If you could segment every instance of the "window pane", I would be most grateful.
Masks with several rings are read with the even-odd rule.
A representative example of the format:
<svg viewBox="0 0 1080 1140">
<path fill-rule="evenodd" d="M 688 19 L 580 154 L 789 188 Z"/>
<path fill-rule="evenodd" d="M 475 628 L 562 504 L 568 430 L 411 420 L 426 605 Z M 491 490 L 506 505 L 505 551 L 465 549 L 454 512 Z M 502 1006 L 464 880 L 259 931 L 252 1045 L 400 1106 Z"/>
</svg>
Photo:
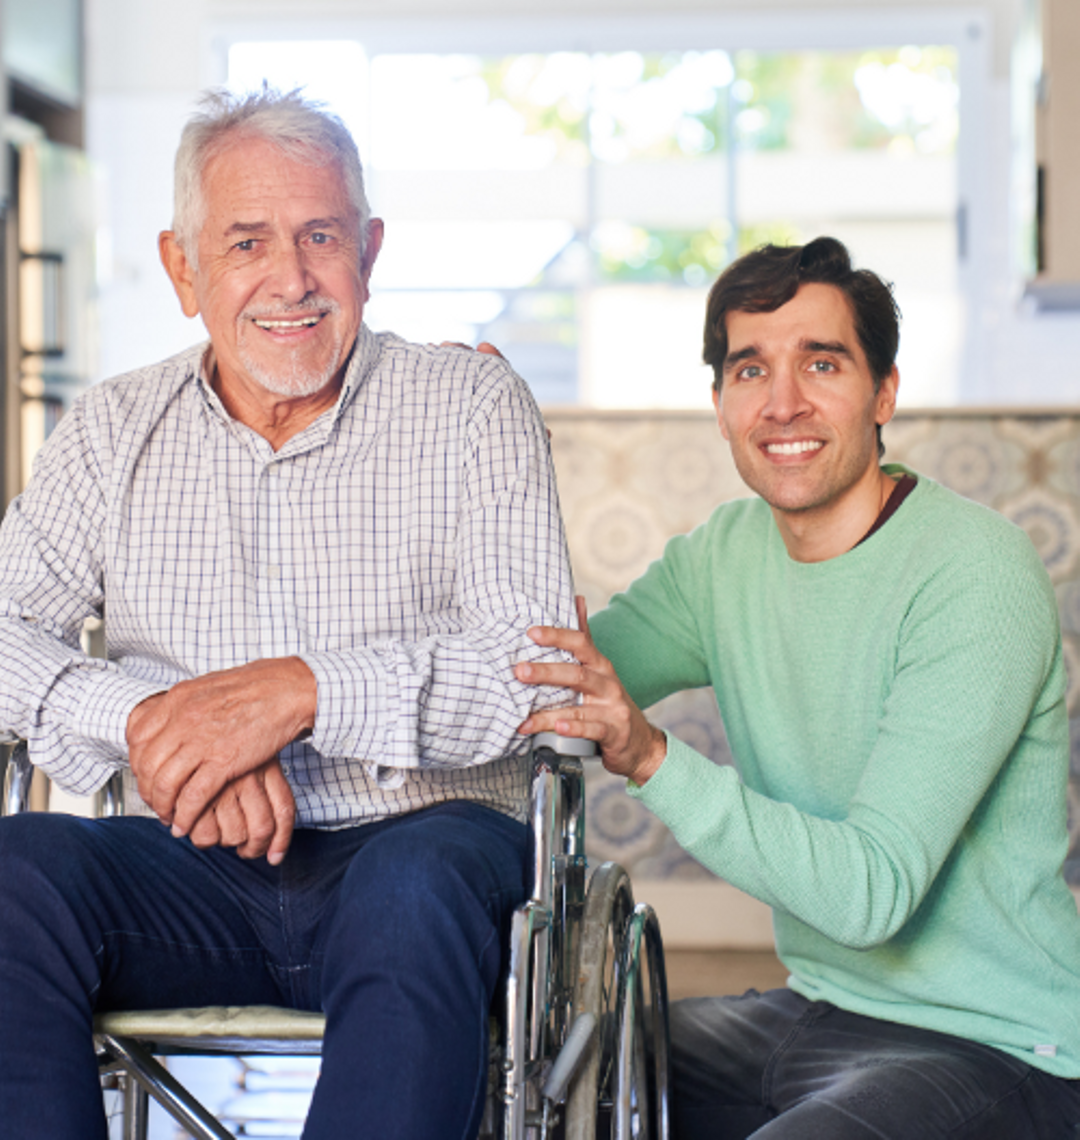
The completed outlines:
<svg viewBox="0 0 1080 1140">
<path fill-rule="evenodd" d="M 589 244 L 589 155 L 586 139 L 591 69 L 590 58 L 577 52 L 496 57 L 383 54 L 374 59 L 371 72 L 372 140 L 368 164 L 373 197 L 387 224 L 387 240 L 376 272 L 368 322 L 420 340 L 491 340 L 529 381 L 538 400 L 573 403 L 579 395 L 579 290 L 588 287 L 592 271 Z M 416 290 L 469 290 L 469 304 L 448 305 L 448 291 L 433 299 Z"/>
<path fill-rule="evenodd" d="M 418 340 L 493 340 L 545 400 L 612 406 L 707 406 L 710 377 L 700 362 L 701 325 L 707 288 L 732 257 L 765 241 L 802 242 L 826 232 L 846 241 L 856 260 L 894 281 L 904 315 L 902 400 L 910 405 L 953 401 L 963 312 L 957 287 L 956 216 L 957 61 L 951 47 L 895 47 L 843 53 L 722 51 L 515 54 L 506 56 L 378 54 L 368 64 L 358 44 L 337 55 L 329 45 L 236 45 L 230 55 L 230 81 L 239 86 L 303 84 L 328 101 L 358 130 L 374 208 L 388 223 L 366 320 Z"/>
<path fill-rule="evenodd" d="M 244 42 L 231 45 L 228 55 L 228 82 L 231 89 L 237 91 L 256 91 L 266 82 L 276 89 L 286 91 L 302 87 L 306 96 L 324 104 L 341 118 L 352 133 L 363 157 L 368 151 L 366 101 L 368 59 L 361 45 L 349 40 L 327 41 L 286 41 Z"/>
<path fill-rule="evenodd" d="M 956 54 L 953 48 L 928 46 L 841 53 L 810 52 L 766 54 L 742 51 L 735 58 L 736 139 L 738 148 L 736 201 L 740 252 L 766 241 L 803 242 L 826 232 L 847 243 L 857 264 L 869 266 L 893 282 L 904 317 L 900 361 L 902 402 L 910 406 L 950 403 L 955 401 L 962 317 L 957 277 L 956 160 L 958 88 Z"/>
</svg>

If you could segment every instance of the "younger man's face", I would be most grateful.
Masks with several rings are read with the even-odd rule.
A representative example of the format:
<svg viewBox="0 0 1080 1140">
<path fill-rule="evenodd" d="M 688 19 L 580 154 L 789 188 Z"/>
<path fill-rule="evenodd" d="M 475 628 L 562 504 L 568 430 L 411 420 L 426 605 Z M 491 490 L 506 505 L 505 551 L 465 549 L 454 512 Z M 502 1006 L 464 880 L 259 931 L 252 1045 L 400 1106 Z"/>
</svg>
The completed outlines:
<svg viewBox="0 0 1080 1140">
<path fill-rule="evenodd" d="M 769 503 L 778 518 L 815 513 L 824 524 L 879 488 L 876 426 L 887 422 L 894 412 L 898 377 L 895 367 L 875 394 L 873 377 L 855 331 L 850 304 L 839 288 L 824 284 L 805 284 L 788 303 L 771 313 L 729 312 L 726 317 L 728 341 L 721 392 L 714 397 L 722 433 L 730 443 L 737 468 L 747 485 Z"/>
</svg>

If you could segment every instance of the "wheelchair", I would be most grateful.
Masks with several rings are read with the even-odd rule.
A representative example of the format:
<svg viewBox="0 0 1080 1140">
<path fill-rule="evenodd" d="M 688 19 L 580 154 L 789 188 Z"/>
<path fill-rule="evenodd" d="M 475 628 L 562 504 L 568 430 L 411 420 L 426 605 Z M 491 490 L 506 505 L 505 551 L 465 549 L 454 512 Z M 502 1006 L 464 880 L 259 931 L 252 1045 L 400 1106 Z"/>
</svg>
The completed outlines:
<svg viewBox="0 0 1080 1140">
<path fill-rule="evenodd" d="M 533 772 L 529 807 L 531 888 L 529 897 L 513 914 L 508 972 L 502 1008 L 493 1010 L 487 1102 L 480 1131 L 481 1140 L 663 1140 L 669 1139 L 668 1010 L 663 948 L 656 914 L 646 903 L 635 904 L 627 871 L 615 863 L 603 863 L 588 876 L 584 848 L 584 760 L 595 753 L 593 743 L 545 733 L 532 739 Z M 231 1140 L 235 1135 L 171 1075 L 160 1059 L 178 1055 L 318 1055 L 325 1021 L 320 1014 L 266 1007 L 210 1008 L 101 1013 L 95 1017 L 94 1038 L 103 1083 L 122 1104 L 122 1140 L 146 1140 L 151 1096 L 195 1140 Z M 4 773 L 4 814 L 27 810 L 32 770 L 24 744 L 12 750 Z M 124 810 L 116 786 L 106 788 L 99 806 L 101 815 Z"/>
</svg>

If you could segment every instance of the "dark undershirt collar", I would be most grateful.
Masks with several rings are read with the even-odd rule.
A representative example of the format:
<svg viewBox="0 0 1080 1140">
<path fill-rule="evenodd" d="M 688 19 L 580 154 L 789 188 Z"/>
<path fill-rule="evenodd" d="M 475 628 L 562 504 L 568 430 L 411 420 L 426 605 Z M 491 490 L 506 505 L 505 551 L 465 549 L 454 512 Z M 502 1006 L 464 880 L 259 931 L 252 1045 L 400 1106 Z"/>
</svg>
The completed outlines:
<svg viewBox="0 0 1080 1140">
<path fill-rule="evenodd" d="M 906 472 L 898 477 L 895 485 L 887 500 L 873 524 L 860 541 L 856 543 L 856 547 L 863 543 L 884 526 L 887 521 L 893 516 L 902 503 L 915 487 L 917 483 L 916 476 Z"/>
</svg>

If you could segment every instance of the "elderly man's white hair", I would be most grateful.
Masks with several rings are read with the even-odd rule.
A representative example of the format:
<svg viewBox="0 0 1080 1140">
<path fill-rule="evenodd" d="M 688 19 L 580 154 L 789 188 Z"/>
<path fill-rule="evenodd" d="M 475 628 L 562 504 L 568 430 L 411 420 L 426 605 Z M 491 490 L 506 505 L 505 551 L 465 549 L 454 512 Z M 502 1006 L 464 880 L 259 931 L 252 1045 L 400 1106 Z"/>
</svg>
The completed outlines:
<svg viewBox="0 0 1080 1140">
<path fill-rule="evenodd" d="M 291 160 L 316 166 L 335 165 L 342 175 L 348 198 L 355 209 L 359 226 L 361 258 L 366 248 L 370 216 L 359 155 L 353 138 L 339 118 L 312 101 L 303 98 L 299 90 L 279 92 L 265 86 L 261 91 L 239 96 L 223 90 L 210 90 L 200 99 L 200 110 L 185 125 L 175 161 L 173 234 L 193 268 L 198 268 L 198 239 L 208 214 L 203 182 L 205 170 L 214 157 L 232 143 L 249 138 L 262 139 L 277 147 Z"/>
</svg>

